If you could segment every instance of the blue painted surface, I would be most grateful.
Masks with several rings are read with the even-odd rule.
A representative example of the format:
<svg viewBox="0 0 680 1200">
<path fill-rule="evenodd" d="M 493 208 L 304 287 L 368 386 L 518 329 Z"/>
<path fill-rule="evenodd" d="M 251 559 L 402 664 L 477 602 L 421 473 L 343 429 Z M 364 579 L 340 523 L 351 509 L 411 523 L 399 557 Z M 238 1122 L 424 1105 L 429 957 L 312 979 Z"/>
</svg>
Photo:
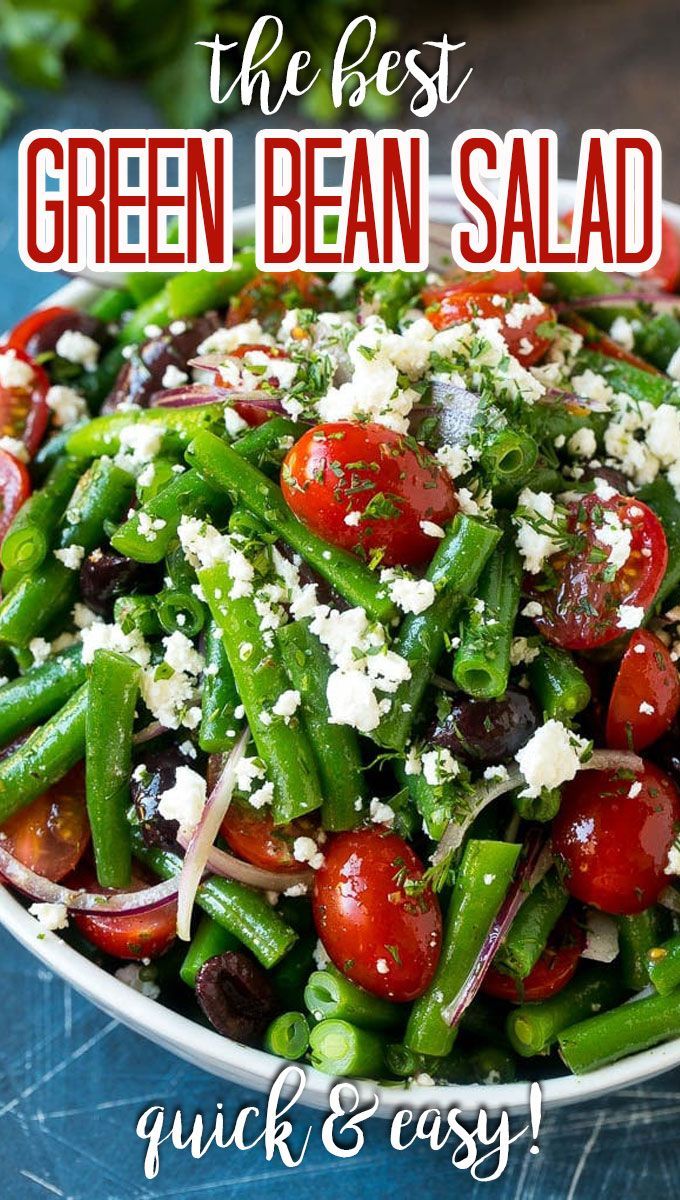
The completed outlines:
<svg viewBox="0 0 680 1200">
<path fill-rule="evenodd" d="M 262 1148 L 246 1152 L 211 1150 L 200 1162 L 166 1147 L 157 1180 L 147 1184 L 142 1173 L 143 1148 L 134 1131 L 139 1115 L 152 1104 L 164 1104 L 168 1111 L 203 1112 L 209 1121 L 218 1101 L 223 1101 L 226 1127 L 242 1105 L 262 1100 L 195 1070 L 111 1021 L 39 966 L 31 956 L 0 931 L 3 1037 L 0 1046 L 0 1195 L 12 1200 L 44 1200 L 51 1196 L 82 1200 L 134 1200 L 182 1197 L 252 1197 L 261 1200 L 331 1200 L 362 1194 L 380 1200 L 421 1195 L 466 1197 L 482 1188 L 452 1167 L 444 1151 L 438 1155 L 423 1147 L 397 1154 L 389 1148 L 387 1124 L 373 1120 L 361 1155 L 346 1162 L 331 1157 L 320 1143 L 320 1116 L 299 1108 L 295 1124 L 302 1137 L 309 1122 L 314 1129 L 303 1165 L 291 1172 L 278 1162 L 266 1163 Z M 486 1185 L 483 1192 L 494 1200 L 586 1200 L 619 1195 L 627 1200 L 669 1196 L 678 1189 L 680 1070 L 607 1100 L 544 1114 L 539 1155 L 529 1156 L 527 1138 L 511 1149 L 509 1166 L 499 1182 Z M 85 80 L 76 98 L 57 98 L 46 114 L 44 102 L 29 102 L 11 138 L 0 144 L 0 329 L 52 290 L 58 281 L 26 271 L 16 255 L 16 145 L 26 130 L 48 124 L 62 128 L 86 123 L 95 127 L 152 125 L 156 118 L 134 90 Z M 246 202 L 251 194 L 250 151 L 256 121 L 248 117 L 237 123 L 236 203 Z"/>
</svg>

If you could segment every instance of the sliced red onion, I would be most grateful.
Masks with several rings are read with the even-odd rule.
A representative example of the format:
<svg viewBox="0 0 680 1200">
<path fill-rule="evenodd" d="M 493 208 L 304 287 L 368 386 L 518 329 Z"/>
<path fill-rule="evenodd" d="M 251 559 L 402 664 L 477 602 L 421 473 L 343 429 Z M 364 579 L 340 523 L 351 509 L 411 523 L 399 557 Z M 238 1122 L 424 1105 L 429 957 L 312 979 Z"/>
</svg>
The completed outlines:
<svg viewBox="0 0 680 1200">
<path fill-rule="evenodd" d="M 301 885 L 308 887 L 313 879 L 313 870 L 301 870 L 297 872 L 274 872 L 250 864 L 213 845 L 209 853 L 206 866 L 210 872 L 224 878 L 230 878 L 257 889 L 281 893 L 292 886 Z M 189 842 L 189 837 L 180 833 L 177 840 L 185 849 Z"/>
<path fill-rule="evenodd" d="M 634 305 L 640 302 L 656 306 L 675 307 L 680 307 L 680 296 L 674 295 L 664 292 L 651 291 L 644 289 L 633 289 L 610 294 L 600 294 L 593 296 L 583 297 L 557 303 L 553 306 L 559 311 L 597 307 L 606 307 L 612 305 L 628 304 Z"/>
<path fill-rule="evenodd" d="M 95 912 L 99 914 L 132 914 L 151 910 L 169 902 L 178 895 L 178 877 L 173 877 L 158 884 L 133 892 L 121 892 L 111 895 L 75 890 L 53 882 L 37 874 L 18 860 L 0 844 L 0 876 L 25 895 L 39 902 L 63 904 L 73 912 Z"/>
<path fill-rule="evenodd" d="M 669 885 L 663 889 L 658 899 L 658 903 L 669 910 L 680 914 L 680 891 L 674 887 Z"/>
<path fill-rule="evenodd" d="M 154 721 L 133 735 L 132 741 L 134 745 L 140 745 L 152 740 L 163 735 L 168 729 L 158 721 Z"/>
<path fill-rule="evenodd" d="M 169 407 L 173 408 L 188 407 L 210 403 L 227 401 L 230 397 L 232 389 L 221 388 L 214 384 L 195 383 L 182 385 L 178 387 L 166 389 L 156 392 L 151 396 L 150 407 Z"/>
<path fill-rule="evenodd" d="M 236 768 L 244 755 L 250 732 L 247 726 L 238 741 L 227 757 L 217 782 L 206 801 L 199 821 L 188 842 L 179 881 L 177 920 L 177 934 L 182 940 L 189 941 L 191 936 L 191 919 L 196 892 L 202 879 L 211 849 L 230 804 L 236 783 Z"/>
<path fill-rule="evenodd" d="M 524 854 L 503 902 L 487 933 L 478 956 L 458 993 L 442 1011 L 442 1017 L 447 1024 L 454 1026 L 460 1022 L 463 1014 L 474 999 L 495 956 L 523 903 L 531 891 L 547 872 L 553 860 L 540 830 L 533 830 L 526 841 Z"/>
<path fill-rule="evenodd" d="M 437 865 L 460 846 L 470 826 L 482 810 L 499 797 L 522 786 L 525 781 L 518 767 L 514 766 L 508 769 L 506 778 L 480 782 L 475 790 L 467 799 L 466 813 L 450 821 L 432 857 L 432 864 Z M 643 769 L 643 760 L 633 752 L 612 750 L 594 750 L 587 762 L 581 764 L 580 770 L 626 770 L 635 772 Z"/>
</svg>

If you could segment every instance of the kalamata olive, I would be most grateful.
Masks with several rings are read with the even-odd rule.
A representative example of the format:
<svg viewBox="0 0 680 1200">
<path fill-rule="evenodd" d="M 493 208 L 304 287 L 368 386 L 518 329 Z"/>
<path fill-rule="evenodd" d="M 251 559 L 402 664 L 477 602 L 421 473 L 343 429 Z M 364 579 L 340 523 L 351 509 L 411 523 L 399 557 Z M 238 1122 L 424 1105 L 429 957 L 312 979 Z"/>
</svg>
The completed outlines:
<svg viewBox="0 0 680 1200">
<path fill-rule="evenodd" d="M 188 375 L 187 366 L 188 360 L 195 356 L 199 346 L 220 324 L 217 314 L 211 312 L 195 319 L 174 323 L 172 327 L 179 332 L 170 332 L 170 326 L 157 336 L 151 338 L 134 350 L 121 369 L 111 392 L 104 402 L 101 412 L 113 412 L 123 402 L 133 402 L 142 407 L 148 407 L 152 396 L 164 387 L 163 379 L 168 368 L 172 367 Z"/>
<path fill-rule="evenodd" d="M 206 1017 L 219 1033 L 238 1042 L 250 1044 L 258 1040 L 277 1010 L 276 996 L 269 977 L 250 955 L 243 952 L 227 951 L 206 961 L 196 976 L 196 997 Z"/>
<path fill-rule="evenodd" d="M 105 325 L 97 318 L 87 313 L 75 309 L 70 311 L 58 314 L 43 324 L 28 340 L 25 348 L 27 353 L 34 358 L 42 354 L 54 352 L 58 341 L 62 334 L 67 331 L 78 332 L 91 338 L 101 345 L 105 344 L 108 339 Z"/>
<path fill-rule="evenodd" d="M 140 563 L 110 549 L 98 547 L 83 560 L 80 570 L 80 586 L 82 597 L 91 609 L 103 616 L 111 616 L 114 598 L 132 591 L 152 591 L 159 585 L 159 572 L 149 565 Z"/>
<path fill-rule="evenodd" d="M 645 756 L 651 759 L 671 776 L 680 787 L 680 721 L 676 717 L 669 731 L 645 752 Z"/>
<path fill-rule="evenodd" d="M 461 759 L 470 766 L 495 764 L 510 760 L 534 733 L 540 722 L 538 709 L 529 695 L 521 689 L 510 687 L 503 698 L 495 700 L 476 700 L 462 694 L 452 697 L 451 710 L 445 720 L 434 725 L 427 739 L 434 744 L 448 748 L 454 756 Z"/>
<path fill-rule="evenodd" d="M 178 821 L 166 819 L 158 813 L 158 806 L 161 795 L 175 785 L 177 769 L 182 765 L 196 768 L 196 762 L 182 752 L 177 745 L 140 754 L 141 763 L 134 769 L 131 780 L 131 797 L 145 842 L 149 846 L 175 851 L 180 849 L 177 842 Z"/>
<path fill-rule="evenodd" d="M 625 496 L 629 495 L 630 490 L 629 483 L 630 482 L 624 473 L 615 468 L 609 467 L 595 467 L 589 464 L 584 466 L 582 478 L 583 482 L 597 479 L 601 479 L 614 488 L 621 494 Z"/>
</svg>

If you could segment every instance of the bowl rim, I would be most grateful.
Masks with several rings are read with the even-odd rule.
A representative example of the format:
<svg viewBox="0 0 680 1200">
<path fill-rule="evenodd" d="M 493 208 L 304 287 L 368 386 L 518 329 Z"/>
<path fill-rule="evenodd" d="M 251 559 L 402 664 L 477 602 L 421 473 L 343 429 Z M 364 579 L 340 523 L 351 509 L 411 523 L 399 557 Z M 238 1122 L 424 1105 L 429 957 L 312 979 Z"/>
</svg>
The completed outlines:
<svg viewBox="0 0 680 1200">
<path fill-rule="evenodd" d="M 0 924 L 21 944 L 74 989 L 129 1028 L 194 1065 L 238 1085 L 265 1092 L 284 1067 L 293 1065 L 264 1051 L 238 1044 L 136 991 L 82 955 L 53 933 L 43 931 L 9 890 L 0 885 Z M 403 1087 L 353 1080 L 361 1098 L 370 1101 L 375 1094 L 380 1102 L 375 1114 L 387 1118 L 399 1109 L 435 1108 L 444 1111 L 454 1106 L 466 1114 L 507 1112 L 520 1113 L 528 1110 L 530 1080 L 504 1084 L 420 1086 Z M 540 1082 L 544 1104 L 559 1105 L 594 1099 L 680 1065 L 680 1037 L 583 1076 L 561 1075 Z M 305 1065 L 306 1085 L 300 1103 L 326 1110 L 333 1079 Z M 75 279 L 41 301 L 40 307 L 57 302 L 80 306 L 96 293 L 94 285 Z M 449 176 L 435 175 L 430 178 L 431 217 L 445 220 L 453 205 Z M 252 231 L 255 213 L 254 205 L 234 210 L 234 234 L 240 237 Z M 568 210 L 575 193 L 576 181 L 559 180 L 558 205 L 560 212 Z M 680 205 L 665 201 L 664 214 L 680 233 Z"/>
</svg>

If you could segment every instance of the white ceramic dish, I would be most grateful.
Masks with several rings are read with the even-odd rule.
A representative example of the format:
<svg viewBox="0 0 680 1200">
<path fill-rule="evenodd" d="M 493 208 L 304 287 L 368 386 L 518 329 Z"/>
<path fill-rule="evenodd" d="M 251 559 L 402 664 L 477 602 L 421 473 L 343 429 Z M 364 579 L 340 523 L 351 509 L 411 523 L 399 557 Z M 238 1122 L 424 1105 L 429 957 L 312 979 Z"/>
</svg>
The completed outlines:
<svg viewBox="0 0 680 1200">
<path fill-rule="evenodd" d="M 0 923 L 37 958 L 93 1003 L 138 1033 L 189 1062 L 217 1076 L 252 1089 L 265 1091 L 286 1063 L 264 1052 L 237 1044 L 135 992 L 78 953 L 52 933 L 38 939 L 39 926 L 11 893 L 0 887 Z M 527 1082 L 499 1085 L 451 1086 L 402 1088 L 367 1083 L 359 1085 L 363 1094 L 379 1093 L 379 1114 L 386 1117 L 399 1108 L 435 1107 L 445 1110 L 454 1106 L 473 1114 L 479 1110 L 525 1112 L 528 1107 L 529 1086 Z M 544 1104 L 557 1105 L 595 1098 L 651 1077 L 680 1064 L 680 1038 L 582 1077 L 566 1075 L 545 1081 L 542 1086 Z M 445 176 L 431 179 L 431 218 L 445 221 L 451 214 L 450 183 Z M 331 1079 L 307 1066 L 307 1082 L 303 1100 L 314 1107 L 326 1108 Z M 93 293 L 92 286 L 75 280 L 47 299 L 45 303 L 83 304 Z M 252 231 L 254 209 L 239 209 L 235 221 L 235 233 L 240 237 Z M 575 184 L 565 180 L 560 184 L 559 201 L 560 213 L 571 209 Z M 680 232 L 680 205 L 666 203 L 664 213 Z"/>
</svg>

